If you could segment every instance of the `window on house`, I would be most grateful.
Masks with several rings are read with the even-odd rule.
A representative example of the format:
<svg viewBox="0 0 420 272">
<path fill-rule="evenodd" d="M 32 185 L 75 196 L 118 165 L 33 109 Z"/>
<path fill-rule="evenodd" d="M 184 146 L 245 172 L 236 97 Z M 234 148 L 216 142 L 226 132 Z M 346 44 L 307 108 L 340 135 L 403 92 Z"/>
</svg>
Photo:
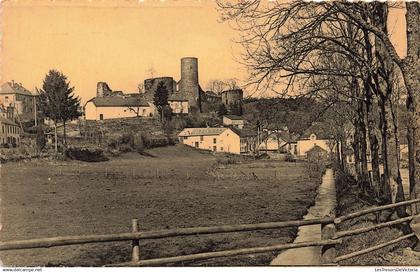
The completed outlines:
<svg viewBox="0 0 420 272">
<path fill-rule="evenodd" d="M 217 147 L 215 146 L 213 146 L 213 151 L 216 151 L 217 149 Z"/>
<path fill-rule="evenodd" d="M 199 147 L 199 143 L 197 142 L 195 142 L 195 147 L 198 148 Z"/>
<path fill-rule="evenodd" d="M 200 136 L 200 141 L 203 141 L 204 140 L 204 136 Z"/>
<path fill-rule="evenodd" d="M 220 147 L 220 150 L 223 151 L 223 147 Z"/>
<path fill-rule="evenodd" d="M 216 144 L 216 140 L 217 142 L 216 138 L 213 138 L 213 143 Z"/>
</svg>

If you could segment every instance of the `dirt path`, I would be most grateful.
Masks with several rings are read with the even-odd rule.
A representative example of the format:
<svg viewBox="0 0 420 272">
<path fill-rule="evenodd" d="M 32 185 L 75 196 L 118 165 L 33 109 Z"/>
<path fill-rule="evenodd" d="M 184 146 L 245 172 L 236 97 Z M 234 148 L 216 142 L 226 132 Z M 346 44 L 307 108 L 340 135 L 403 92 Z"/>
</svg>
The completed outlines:
<svg viewBox="0 0 420 272">
<path fill-rule="evenodd" d="M 333 172 L 331 169 L 327 169 L 325 174 L 324 174 L 322 183 L 319 188 L 319 192 L 316 198 L 315 203 L 308 211 L 307 215 L 304 216 L 304 219 L 309 219 L 320 218 L 333 215 L 334 209 L 336 205 L 336 193 Z M 304 248 L 291 249 L 281 252 L 271 263 L 271 265 L 320 265 L 320 247 L 306 247 Z M 309 226 L 305 226 L 299 227 L 298 235 L 294 241 L 295 243 L 302 242 L 321 240 L 321 225 L 311 225 Z"/>
</svg>

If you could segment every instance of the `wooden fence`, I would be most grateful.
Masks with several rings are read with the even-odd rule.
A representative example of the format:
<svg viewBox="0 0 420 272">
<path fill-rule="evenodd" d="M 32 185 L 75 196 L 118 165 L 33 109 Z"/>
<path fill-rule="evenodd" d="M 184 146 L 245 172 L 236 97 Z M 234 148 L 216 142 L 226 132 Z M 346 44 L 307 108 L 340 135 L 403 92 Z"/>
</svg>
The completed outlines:
<svg viewBox="0 0 420 272">
<path fill-rule="evenodd" d="M 336 265 L 341 261 L 345 260 L 377 250 L 415 236 L 415 234 L 411 233 L 390 241 L 361 250 L 340 256 L 336 255 L 336 245 L 341 244 L 344 237 L 361 234 L 370 231 L 399 224 L 408 223 L 415 217 L 420 215 L 412 215 L 387 222 L 381 223 L 377 223 L 371 226 L 352 230 L 341 231 L 337 231 L 337 227 L 344 221 L 368 214 L 375 213 L 385 210 L 413 204 L 420 203 L 420 198 L 367 209 L 342 216 L 336 218 L 332 217 L 328 217 L 317 219 L 251 224 L 228 225 L 208 227 L 198 227 L 151 231 L 139 231 L 139 223 L 137 219 L 132 219 L 132 232 L 125 233 L 98 235 L 76 236 L 64 236 L 58 237 L 0 242 L 0 250 L 15 250 L 37 248 L 45 248 L 70 245 L 122 241 L 131 241 L 132 247 L 131 262 L 106 265 L 109 266 L 155 266 L 185 261 L 203 260 L 207 259 L 268 252 L 295 248 L 308 247 L 321 247 L 321 260 L 323 264 L 330 265 Z M 139 246 L 139 241 L 146 239 L 154 239 L 192 235 L 238 232 L 304 226 L 321 224 L 321 240 L 297 243 L 281 244 L 263 247 L 258 247 L 210 252 L 145 260 L 141 260 L 141 250 Z"/>
</svg>

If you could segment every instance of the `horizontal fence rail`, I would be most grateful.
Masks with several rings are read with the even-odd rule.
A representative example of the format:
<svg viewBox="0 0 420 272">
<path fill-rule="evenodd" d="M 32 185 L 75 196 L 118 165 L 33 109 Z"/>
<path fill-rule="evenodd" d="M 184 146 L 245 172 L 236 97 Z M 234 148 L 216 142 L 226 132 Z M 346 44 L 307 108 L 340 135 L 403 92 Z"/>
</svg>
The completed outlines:
<svg viewBox="0 0 420 272">
<path fill-rule="evenodd" d="M 280 222 L 275 222 L 252 224 L 226 225 L 222 226 L 204 227 L 181 228 L 169 230 L 146 231 L 122 233 L 118 234 L 89 235 L 83 236 L 66 236 L 24 240 L 19 240 L 0 242 L 0 250 L 11 250 L 37 248 L 45 248 L 81 244 L 121 241 L 151 239 L 165 238 L 172 237 L 192 235 L 222 233 L 237 232 L 259 230 L 272 229 L 303 226 L 307 225 L 328 224 L 333 222 L 335 218 L 329 217 L 325 217 L 327 218 L 304 220 L 300 220 Z"/>
<path fill-rule="evenodd" d="M 321 247 L 321 259 L 323 264 L 338 264 L 338 262 L 362 255 L 385 247 L 416 236 L 415 233 L 408 234 L 385 243 L 377 245 L 358 251 L 350 253 L 337 257 L 335 245 L 342 243 L 344 237 L 361 234 L 370 231 L 399 224 L 403 224 L 409 222 L 420 215 L 413 215 L 382 223 L 378 223 L 371 226 L 350 230 L 336 231 L 336 227 L 341 223 L 347 220 L 368 214 L 411 204 L 420 203 L 420 198 L 396 203 L 367 209 L 342 216 L 337 218 L 329 217 L 315 219 L 251 224 L 224 225 L 220 226 L 182 228 L 148 231 L 139 231 L 138 220 L 133 218 L 132 223 L 132 232 L 113 234 L 92 235 L 78 236 L 66 236 L 24 240 L 16 240 L 0 242 L 0 250 L 14 250 L 36 248 L 45 248 L 72 245 L 94 243 L 125 241 L 131 241 L 132 245 L 132 256 L 131 261 L 117 264 L 106 265 L 109 266 L 154 266 L 186 261 L 202 260 L 220 257 L 225 257 L 266 252 L 296 248 L 317 246 Z M 260 247 L 227 250 L 161 258 L 145 260 L 140 259 L 140 253 L 139 240 L 150 239 L 156 239 L 173 237 L 249 231 L 306 226 L 308 225 L 321 225 L 321 240 L 296 243 L 283 244 Z"/>
<path fill-rule="evenodd" d="M 351 230 L 345 231 L 341 231 L 337 232 L 333 238 L 335 239 L 347 236 L 350 236 L 365 233 L 369 231 L 391 226 L 404 223 L 404 222 L 408 222 L 415 218 L 416 217 L 420 217 L 420 215 L 416 215 L 418 216 L 411 216 L 405 217 L 391 221 L 383 223 L 373 225 L 368 227 Z"/>
<path fill-rule="evenodd" d="M 368 253 L 378 250 L 385 247 L 413 237 L 415 236 L 415 233 L 410 233 L 410 234 L 403 236 L 385 243 L 380 244 L 375 246 L 369 247 L 369 248 L 354 252 L 344 255 L 335 258 L 334 262 L 337 263 L 341 261 L 345 260 L 362 255 Z"/>
<path fill-rule="evenodd" d="M 418 203 L 420 203 L 420 198 L 416 198 L 418 199 L 409 200 L 395 203 L 381 206 L 375 207 L 352 213 L 343 216 L 337 217 L 334 221 L 335 224 L 339 224 L 343 222 L 344 221 L 358 217 L 364 215 L 380 211 L 408 205 Z"/>
<path fill-rule="evenodd" d="M 286 244 L 282 244 L 270 246 L 231 250 L 218 251 L 214 252 L 202 253 L 187 255 L 154 259 L 138 261 L 139 262 L 128 262 L 116 264 L 108 265 L 109 266 L 143 266 L 162 265 L 172 263 L 185 261 L 202 260 L 214 258 L 219 257 L 227 257 L 241 255 L 260 253 L 268 252 L 272 251 L 289 249 L 294 248 L 308 247 L 315 246 L 334 245 L 342 243 L 341 239 L 331 240 L 326 240 L 309 242 L 305 242 Z"/>
</svg>

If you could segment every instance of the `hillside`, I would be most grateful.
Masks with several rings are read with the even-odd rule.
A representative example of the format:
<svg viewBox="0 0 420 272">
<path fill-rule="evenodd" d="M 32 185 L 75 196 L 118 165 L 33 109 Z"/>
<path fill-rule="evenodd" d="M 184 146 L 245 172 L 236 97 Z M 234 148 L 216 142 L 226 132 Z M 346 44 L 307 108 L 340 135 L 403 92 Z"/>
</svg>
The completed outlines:
<svg viewBox="0 0 420 272">
<path fill-rule="evenodd" d="M 261 99 L 252 99 L 244 100 L 243 109 L 244 114 L 243 115 L 247 121 L 254 125 L 259 121 L 263 128 L 274 129 L 281 129 L 287 126 L 292 133 L 301 135 L 311 124 L 312 122 L 319 121 L 323 121 L 321 116 L 319 116 L 323 108 L 321 104 L 310 98 L 265 98 Z"/>
</svg>

